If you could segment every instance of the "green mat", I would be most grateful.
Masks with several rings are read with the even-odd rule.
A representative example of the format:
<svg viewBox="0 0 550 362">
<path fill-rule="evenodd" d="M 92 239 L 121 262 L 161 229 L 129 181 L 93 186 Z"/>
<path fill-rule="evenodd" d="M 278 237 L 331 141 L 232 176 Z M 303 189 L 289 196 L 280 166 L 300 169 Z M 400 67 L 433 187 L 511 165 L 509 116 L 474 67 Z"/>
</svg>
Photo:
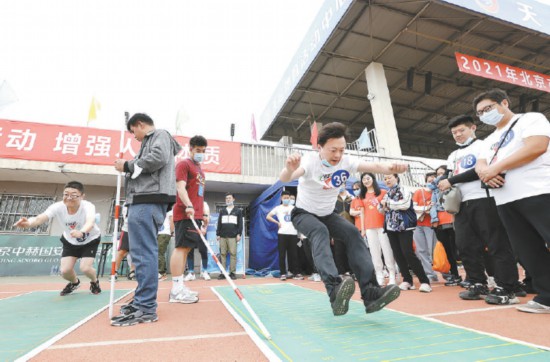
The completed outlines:
<svg viewBox="0 0 550 362">
<path fill-rule="evenodd" d="M 283 361 L 404 361 L 408 360 L 423 361 L 461 361 L 550 361 L 550 352 L 525 345 L 393 311 L 385 310 L 367 315 L 361 302 L 352 301 L 349 312 L 345 316 L 333 317 L 327 294 L 289 284 L 246 286 L 239 287 L 248 302 L 272 336 L 271 342 L 265 339 L 234 292 L 230 287 L 215 287 L 214 289 L 241 318 L 249 324 L 269 349 Z"/>
<path fill-rule="evenodd" d="M 108 305 L 109 301 L 109 291 L 107 290 L 98 295 L 93 295 L 88 291 L 81 290 L 64 297 L 59 296 L 59 291 L 45 291 L 33 292 L 10 298 L 0 300 L 0 356 L 0 361 L 12 361 L 26 354 L 42 344 Z M 131 290 L 115 290 L 115 300 L 129 292 Z"/>
</svg>

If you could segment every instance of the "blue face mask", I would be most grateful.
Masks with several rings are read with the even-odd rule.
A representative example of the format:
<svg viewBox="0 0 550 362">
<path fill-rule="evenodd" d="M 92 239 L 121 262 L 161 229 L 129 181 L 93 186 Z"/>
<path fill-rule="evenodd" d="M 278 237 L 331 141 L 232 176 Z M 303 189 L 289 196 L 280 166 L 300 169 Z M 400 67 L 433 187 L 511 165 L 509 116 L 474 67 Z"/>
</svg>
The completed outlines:
<svg viewBox="0 0 550 362">
<path fill-rule="evenodd" d="M 474 140 L 474 138 L 473 137 L 469 137 L 464 143 L 460 143 L 456 142 L 457 145 L 461 147 L 467 146 L 471 144 Z"/>
<path fill-rule="evenodd" d="M 295 200 L 291 199 L 288 201 L 290 201 L 290 205 L 294 205 L 295 204 Z"/>
<path fill-rule="evenodd" d="M 290 201 L 289 199 L 286 199 L 282 200 L 283 205 L 289 205 Z"/>
<path fill-rule="evenodd" d="M 325 159 L 322 159 L 321 162 L 324 166 L 328 167 L 332 167 L 334 165 L 331 165 L 329 161 Z"/>
<path fill-rule="evenodd" d="M 233 206 L 233 202 L 232 201 L 230 202 L 226 202 L 226 206 Z"/>
<path fill-rule="evenodd" d="M 360 196 L 361 192 L 361 190 L 359 189 L 355 190 L 353 192 L 355 196 Z"/>
<path fill-rule="evenodd" d="M 198 163 L 200 163 L 204 161 L 205 154 L 203 153 L 195 153 L 193 157 L 193 160 Z"/>
<path fill-rule="evenodd" d="M 481 115 L 480 118 L 481 122 L 482 122 L 489 125 L 496 126 L 501 121 L 504 116 L 504 115 L 499 113 L 497 109 L 496 108 L 492 110 Z"/>
</svg>

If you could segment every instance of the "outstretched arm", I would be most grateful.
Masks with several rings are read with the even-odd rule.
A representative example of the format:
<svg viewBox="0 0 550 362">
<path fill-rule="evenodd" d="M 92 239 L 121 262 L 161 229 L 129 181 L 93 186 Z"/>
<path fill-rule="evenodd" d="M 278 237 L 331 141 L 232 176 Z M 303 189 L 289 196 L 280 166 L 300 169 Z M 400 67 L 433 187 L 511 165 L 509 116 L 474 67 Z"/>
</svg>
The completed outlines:
<svg viewBox="0 0 550 362">
<path fill-rule="evenodd" d="M 283 182 L 287 182 L 291 181 L 300 177 L 304 174 L 305 170 L 300 166 L 301 160 L 301 154 L 295 153 L 287 157 L 285 164 L 285 168 L 281 172 L 279 179 Z"/>
<path fill-rule="evenodd" d="M 360 161 L 358 168 L 359 173 L 368 172 L 383 174 L 388 174 L 401 173 L 405 172 L 408 168 L 408 164 L 399 162 L 393 162 L 391 163 L 387 162 L 381 163 L 383 162 L 372 162 Z"/>
<path fill-rule="evenodd" d="M 39 214 L 39 215 L 35 217 L 31 217 L 27 219 L 26 217 L 22 217 L 13 225 L 14 227 L 23 228 L 30 228 L 38 226 L 48 221 L 49 217 L 45 214 Z"/>
</svg>

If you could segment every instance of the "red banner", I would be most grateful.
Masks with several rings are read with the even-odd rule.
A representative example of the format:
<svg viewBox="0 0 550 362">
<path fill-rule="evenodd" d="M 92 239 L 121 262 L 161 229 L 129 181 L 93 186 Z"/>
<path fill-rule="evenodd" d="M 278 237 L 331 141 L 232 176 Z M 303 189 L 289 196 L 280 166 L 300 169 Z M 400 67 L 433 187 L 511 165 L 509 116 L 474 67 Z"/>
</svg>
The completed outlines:
<svg viewBox="0 0 550 362">
<path fill-rule="evenodd" d="M 39 161 L 86 164 L 99 165 L 113 165 L 119 151 L 120 135 L 119 131 L 82 127 L 76 127 L 37 123 L 4 120 L 0 118 L 0 158 L 8 158 Z M 237 142 L 233 142 L 209 140 L 202 168 L 207 172 L 241 174 L 241 145 Z M 124 159 L 132 159 L 138 152 L 141 144 L 129 132 L 125 132 L 123 144 Z M 177 160 L 187 157 L 189 151 L 188 142 L 190 137 L 174 136 L 183 149 L 176 157 Z"/>
<path fill-rule="evenodd" d="M 512 84 L 519 86 L 550 92 L 550 76 L 532 71 L 496 62 L 491 61 L 476 57 L 455 52 L 456 59 L 460 72 L 466 73 L 482 77 Z"/>
</svg>

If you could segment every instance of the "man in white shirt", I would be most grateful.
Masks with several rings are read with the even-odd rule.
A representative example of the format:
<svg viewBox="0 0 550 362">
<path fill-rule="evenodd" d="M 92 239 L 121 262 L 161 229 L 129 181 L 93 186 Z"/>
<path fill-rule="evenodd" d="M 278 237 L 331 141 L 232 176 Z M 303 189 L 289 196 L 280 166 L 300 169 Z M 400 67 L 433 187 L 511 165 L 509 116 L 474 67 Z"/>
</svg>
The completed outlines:
<svg viewBox="0 0 550 362">
<path fill-rule="evenodd" d="M 61 240 L 63 247 L 60 268 L 61 276 L 69 282 L 60 293 L 61 297 L 69 294 L 80 287 L 80 281 L 75 272 L 74 267 L 77 260 L 81 258 L 80 269 L 90 280 L 90 291 L 94 294 L 99 294 L 101 291 L 93 264 L 101 237 L 99 227 L 95 224 L 96 217 L 95 206 L 90 202 L 84 200 L 84 187 L 80 182 L 72 181 L 65 185 L 63 193 L 63 201 L 52 204 L 42 213 L 35 217 L 28 218 L 22 217 L 13 225 L 22 228 L 31 228 L 36 227 L 54 218 L 63 230 Z"/>
<path fill-rule="evenodd" d="M 476 168 L 477 173 L 486 186 L 490 188 L 496 202 L 498 212 L 506 229 L 515 252 L 527 271 L 532 275 L 534 288 L 539 294 L 525 305 L 517 306 L 518 310 L 531 313 L 550 313 L 550 238 L 550 215 L 547 210 L 550 203 L 550 125 L 547 118 L 541 113 L 528 113 L 517 116 L 510 108 L 510 101 L 506 93 L 499 89 L 493 89 L 477 95 L 473 102 L 474 109 L 482 122 L 496 127 L 495 131 L 484 140 L 484 148 Z"/>
<path fill-rule="evenodd" d="M 345 243 L 350 266 L 358 280 L 367 313 L 376 312 L 397 298 L 401 292 L 396 284 L 380 288 L 376 280 L 371 257 L 358 229 L 352 224 L 334 212 L 334 207 L 339 190 L 352 173 L 363 172 L 384 173 L 400 173 L 406 171 L 408 165 L 399 163 L 369 163 L 343 154 L 346 147 L 346 128 L 342 123 L 334 122 L 324 126 L 318 136 L 318 153 L 312 153 L 302 158 L 300 154 L 292 154 L 287 158 L 285 166 L 280 175 L 280 180 L 285 183 L 298 178 L 297 203 L 292 213 L 292 222 L 298 231 L 310 239 L 314 261 L 329 296 L 334 316 L 346 314 L 349 307 L 349 301 L 355 290 L 355 282 L 350 276 L 339 277 L 330 248 L 330 237 L 338 238 Z"/>
<path fill-rule="evenodd" d="M 450 120 L 448 126 L 459 148 L 451 153 L 448 159 L 448 168 L 451 172 L 450 178 L 439 182 L 438 187 L 443 191 L 454 185 L 460 189 L 462 198 L 459 212 L 455 216 L 455 238 L 459 253 L 468 277 L 471 284 L 467 291 L 459 292 L 459 297 L 464 300 L 478 300 L 484 298 L 488 304 L 506 305 L 520 303 L 515 293 L 520 293 L 517 266 L 506 231 L 499 217 L 494 199 L 487 190 L 481 189 L 479 178 L 475 171 L 475 167 L 483 148 L 483 141 L 476 139 L 475 132 L 476 126 L 472 117 L 468 115 L 459 115 Z M 497 286 L 489 292 L 483 257 L 486 246 L 488 250 L 489 260 L 494 268 L 494 276 Z"/>
</svg>

